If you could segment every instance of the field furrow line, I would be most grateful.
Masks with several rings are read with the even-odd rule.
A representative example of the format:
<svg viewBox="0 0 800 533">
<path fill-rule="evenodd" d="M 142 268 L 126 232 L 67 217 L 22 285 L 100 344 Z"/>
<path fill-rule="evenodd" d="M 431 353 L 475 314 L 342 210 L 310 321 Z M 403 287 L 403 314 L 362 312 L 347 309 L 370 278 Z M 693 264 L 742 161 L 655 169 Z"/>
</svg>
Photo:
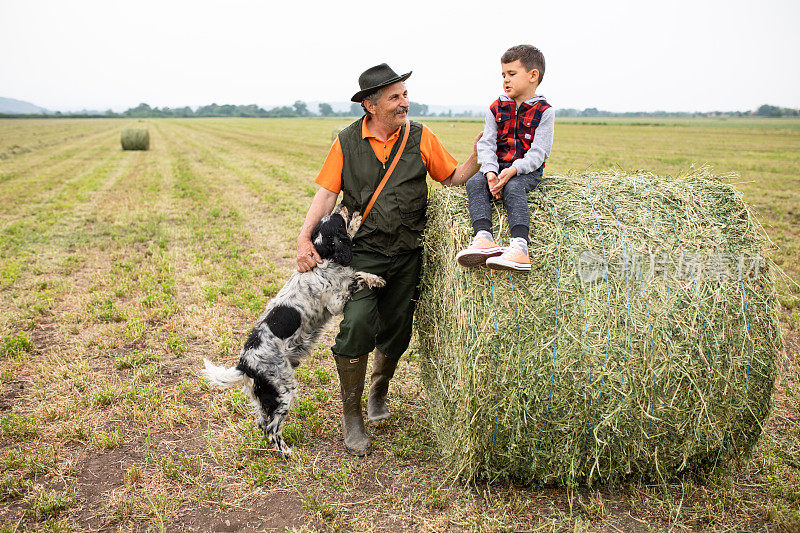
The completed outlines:
<svg viewBox="0 0 800 533">
<path fill-rule="evenodd" d="M 16 234 L 20 231 L 21 227 L 41 224 L 48 220 L 53 223 L 58 223 L 57 215 L 63 206 L 72 204 L 76 199 L 80 200 L 84 188 L 88 186 L 98 187 L 101 179 L 113 170 L 121 156 L 119 152 L 113 152 L 95 160 L 82 161 L 91 163 L 89 167 L 73 173 L 70 178 L 57 180 L 57 176 L 51 176 L 51 182 L 37 192 L 29 195 L 24 191 L 17 191 L 13 194 L 0 195 L 3 208 L 0 212 L 0 235 Z"/>
<path fill-rule="evenodd" d="M 54 149 L 60 145 L 67 145 L 91 135 L 116 128 L 116 124 L 108 121 L 76 121 L 64 120 L 56 125 L 48 121 L 35 121 L 30 122 L 22 120 L 18 121 L 20 127 L 14 128 L 2 128 L 12 120 L 0 120 L 0 161 L 15 159 L 29 154 L 32 156 L 41 150 Z"/>
<path fill-rule="evenodd" d="M 259 235 L 258 242 L 274 242 L 275 237 L 284 245 L 283 252 L 293 257 L 295 235 L 290 235 L 286 230 L 293 227 L 298 232 L 316 188 L 310 181 L 284 174 L 281 169 L 268 164 L 266 166 L 247 154 L 241 154 L 222 143 L 210 133 L 194 131 L 190 133 L 183 131 L 187 134 L 186 141 L 204 153 L 204 158 L 212 160 L 227 171 L 231 177 L 235 176 L 238 183 L 230 183 L 226 188 L 226 192 L 235 193 L 237 204 L 248 207 L 241 214 L 250 221 L 250 230 Z M 271 228 L 280 229 L 280 232 L 264 231 Z"/>
<path fill-rule="evenodd" d="M 234 130 L 230 128 L 222 128 L 208 122 L 182 122 L 181 126 L 200 132 L 203 131 L 217 138 L 233 142 L 237 152 L 243 149 L 254 157 L 281 167 L 290 166 L 293 170 L 305 175 L 315 174 L 330 146 L 330 141 L 317 128 L 304 130 L 301 135 L 291 130 L 281 133 L 274 130 L 252 131 Z M 323 140 L 308 140 L 318 138 Z"/>
<path fill-rule="evenodd" d="M 12 201 L 35 199 L 38 194 L 47 194 L 60 185 L 69 181 L 71 175 L 82 172 L 84 167 L 96 164 L 98 159 L 105 161 L 122 150 L 112 148 L 110 133 L 104 132 L 87 138 L 76 145 L 64 147 L 55 154 L 37 153 L 38 159 L 26 162 L 19 162 L 19 169 L 7 171 L 4 168 L 0 174 L 0 206 L 8 207 Z M 66 178 L 58 181 L 59 176 Z M 105 140 L 98 143 L 104 136 Z"/>
<path fill-rule="evenodd" d="M 295 224 L 299 229 L 311 199 L 318 188 L 313 182 L 312 175 L 304 171 L 291 171 L 278 161 L 274 161 L 260 153 L 242 152 L 239 147 L 220 142 L 213 132 L 191 129 L 197 147 L 216 159 L 218 163 L 236 175 L 244 186 L 251 191 L 253 207 L 268 209 L 273 215 L 289 219 L 281 222 Z M 266 201 L 266 206 L 259 205 L 260 200 Z"/>
<path fill-rule="evenodd" d="M 231 173 L 225 172 L 215 157 L 203 146 L 190 139 L 183 132 L 167 127 L 164 133 L 174 151 L 176 187 L 177 196 L 188 206 L 185 221 L 190 230 L 191 282 L 206 304 L 211 304 L 220 299 L 231 301 L 235 307 L 253 312 L 260 312 L 268 296 L 274 295 L 275 263 L 264 259 L 262 248 L 247 229 L 247 221 L 251 215 L 248 203 L 236 195 L 243 191 L 230 179 Z"/>
<path fill-rule="evenodd" d="M 9 324 L 35 324 L 43 316 L 51 316 L 56 300 L 74 289 L 74 273 L 82 267 L 86 260 L 85 251 L 92 238 L 81 228 L 87 221 L 85 204 L 91 204 L 95 195 L 126 170 L 127 164 L 116 166 L 106 164 L 74 181 L 70 185 L 68 193 L 55 196 L 30 211 L 0 231 L 0 244 L 7 260 L 6 268 L 13 267 L 13 277 L 7 280 L 6 289 L 2 294 L 8 314 L 4 315 Z"/>
</svg>

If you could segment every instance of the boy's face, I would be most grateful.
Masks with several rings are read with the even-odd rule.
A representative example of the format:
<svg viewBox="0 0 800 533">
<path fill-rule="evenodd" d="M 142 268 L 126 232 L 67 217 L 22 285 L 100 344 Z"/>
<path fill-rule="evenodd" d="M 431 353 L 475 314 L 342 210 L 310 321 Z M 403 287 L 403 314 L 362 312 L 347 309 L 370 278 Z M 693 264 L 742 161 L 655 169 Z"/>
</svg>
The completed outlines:
<svg viewBox="0 0 800 533">
<path fill-rule="evenodd" d="M 519 59 L 509 63 L 501 63 L 504 91 L 509 98 L 516 99 L 529 93 L 532 97 L 539 82 L 539 71 L 535 69 L 527 71 Z"/>
</svg>

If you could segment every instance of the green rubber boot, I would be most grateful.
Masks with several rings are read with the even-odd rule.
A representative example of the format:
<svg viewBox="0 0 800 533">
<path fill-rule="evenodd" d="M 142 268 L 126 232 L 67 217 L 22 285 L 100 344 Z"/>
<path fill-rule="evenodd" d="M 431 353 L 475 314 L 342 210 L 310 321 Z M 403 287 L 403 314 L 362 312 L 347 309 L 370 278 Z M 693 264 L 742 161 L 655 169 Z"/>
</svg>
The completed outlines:
<svg viewBox="0 0 800 533">
<path fill-rule="evenodd" d="M 367 406 L 368 420 L 371 422 L 379 422 L 390 418 L 390 413 L 386 405 L 386 399 L 390 381 L 394 375 L 398 360 L 387 358 L 380 350 L 374 350 L 373 368 Z"/>
<path fill-rule="evenodd" d="M 340 383 L 343 404 L 342 421 L 342 427 L 345 449 L 349 454 L 357 456 L 364 456 L 370 453 L 370 440 L 365 431 L 364 423 L 361 405 L 361 397 L 363 393 L 367 361 L 368 357 L 365 355 L 359 358 L 353 359 L 345 357 L 335 356 Z"/>
</svg>

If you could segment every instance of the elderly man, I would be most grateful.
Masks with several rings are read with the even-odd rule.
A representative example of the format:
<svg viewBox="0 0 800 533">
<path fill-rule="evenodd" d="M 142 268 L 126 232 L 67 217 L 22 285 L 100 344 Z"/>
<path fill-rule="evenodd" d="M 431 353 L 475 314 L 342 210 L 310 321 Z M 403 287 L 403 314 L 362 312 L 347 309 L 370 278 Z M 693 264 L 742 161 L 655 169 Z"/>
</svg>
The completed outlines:
<svg viewBox="0 0 800 533">
<path fill-rule="evenodd" d="M 420 237 L 425 226 L 428 190 L 426 175 L 447 186 L 462 184 L 479 169 L 475 152 L 460 166 L 427 127 L 406 119 L 410 104 L 404 82 L 412 73 L 398 75 L 385 63 L 366 70 L 359 78 L 360 89 L 351 99 L 362 104 L 365 115 L 340 132 L 331 149 L 316 180 L 319 186 L 297 240 L 297 270 L 303 273 L 321 261 L 310 240 L 311 231 L 318 221 L 334 207 L 339 193 L 343 194 L 342 202 L 350 212 L 364 212 L 405 139 L 406 144 L 388 180 L 375 199 L 371 210 L 353 240 L 353 268 L 382 276 L 387 282 L 383 289 L 363 289 L 355 294 L 346 306 L 338 335 L 332 348 L 340 380 L 343 405 L 342 424 L 345 448 L 348 453 L 361 456 L 370 453 L 370 441 L 365 432 L 361 404 L 368 354 L 374 350 L 374 359 L 367 407 L 368 419 L 374 423 L 389 418 L 386 397 L 397 363 L 409 344 L 421 265 Z"/>
</svg>

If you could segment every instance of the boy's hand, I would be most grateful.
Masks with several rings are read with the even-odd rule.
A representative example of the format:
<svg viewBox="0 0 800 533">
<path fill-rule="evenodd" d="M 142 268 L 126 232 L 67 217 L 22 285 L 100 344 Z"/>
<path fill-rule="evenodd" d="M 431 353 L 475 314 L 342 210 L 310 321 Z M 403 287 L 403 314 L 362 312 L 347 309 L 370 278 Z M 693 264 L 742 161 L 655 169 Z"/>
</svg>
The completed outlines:
<svg viewBox="0 0 800 533">
<path fill-rule="evenodd" d="M 488 184 L 490 191 L 497 183 L 498 178 L 496 173 L 491 171 L 486 173 L 486 176 Z"/>
<path fill-rule="evenodd" d="M 509 179 L 517 174 L 516 168 L 512 166 L 500 172 L 496 179 L 493 185 L 490 180 L 489 185 L 490 191 L 494 197 L 494 198 L 499 199 L 501 195 L 504 186 L 509 180 Z"/>
</svg>

